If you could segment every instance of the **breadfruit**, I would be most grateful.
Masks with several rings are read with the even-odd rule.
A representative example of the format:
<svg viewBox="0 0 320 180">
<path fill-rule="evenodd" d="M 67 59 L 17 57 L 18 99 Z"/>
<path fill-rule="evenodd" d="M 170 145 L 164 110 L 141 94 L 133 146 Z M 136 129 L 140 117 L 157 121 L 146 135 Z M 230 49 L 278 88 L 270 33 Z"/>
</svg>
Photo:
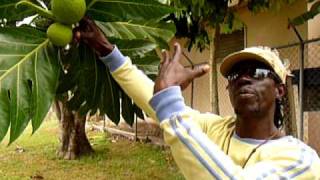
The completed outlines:
<svg viewBox="0 0 320 180">
<path fill-rule="evenodd" d="M 47 35 L 49 39 L 53 44 L 57 46 L 61 46 L 63 47 L 67 45 L 67 44 L 71 42 L 73 35 L 71 27 L 59 23 L 55 23 L 51 25 L 50 25 L 48 29 L 47 30 Z"/>
<path fill-rule="evenodd" d="M 82 19 L 85 14 L 86 10 L 86 4 L 85 0 L 52 0 L 51 3 L 51 9 L 57 21 L 64 24 L 70 25 L 78 22 Z"/>
</svg>

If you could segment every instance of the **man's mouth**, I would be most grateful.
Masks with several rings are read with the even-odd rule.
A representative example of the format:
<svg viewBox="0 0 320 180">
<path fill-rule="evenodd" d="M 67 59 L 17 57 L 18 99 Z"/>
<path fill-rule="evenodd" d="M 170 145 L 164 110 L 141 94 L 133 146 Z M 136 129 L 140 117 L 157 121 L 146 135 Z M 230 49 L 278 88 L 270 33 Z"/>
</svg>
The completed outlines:
<svg viewBox="0 0 320 180">
<path fill-rule="evenodd" d="M 242 98 L 247 98 L 255 96 L 255 94 L 251 93 L 239 93 L 239 95 L 238 96 Z"/>
<path fill-rule="evenodd" d="M 255 96 L 255 93 L 251 90 L 250 90 L 247 88 L 242 88 L 238 91 L 237 95 L 238 93 L 238 96 L 243 97 L 250 97 Z"/>
</svg>

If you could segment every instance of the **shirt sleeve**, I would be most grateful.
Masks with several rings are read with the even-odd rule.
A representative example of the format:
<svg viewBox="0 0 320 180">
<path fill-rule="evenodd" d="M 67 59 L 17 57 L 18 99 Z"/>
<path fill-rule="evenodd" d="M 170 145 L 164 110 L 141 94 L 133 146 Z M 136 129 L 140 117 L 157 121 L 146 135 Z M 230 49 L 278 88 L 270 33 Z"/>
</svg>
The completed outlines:
<svg viewBox="0 0 320 180">
<path fill-rule="evenodd" d="M 144 112 L 154 120 L 159 120 L 159 118 L 157 117 L 154 109 L 149 103 L 152 97 L 156 97 L 153 99 L 166 99 L 170 100 L 171 99 L 165 96 L 170 95 L 165 92 L 170 92 L 166 89 L 158 93 L 154 96 L 153 94 L 154 82 L 150 79 L 140 70 L 136 66 L 132 65 L 130 58 L 123 55 L 116 46 L 115 46 L 112 52 L 108 55 L 100 58 L 109 69 L 113 77 L 121 87 L 133 100 Z M 196 122 L 205 130 L 206 125 L 201 123 L 205 122 L 200 120 Z M 192 109 L 188 107 L 190 113 L 194 113 L 195 115 L 199 115 L 199 112 Z M 173 89 L 179 88 L 180 92 L 180 87 L 174 87 Z M 182 95 L 177 98 L 182 98 L 182 102 L 183 100 Z M 168 114 L 165 109 L 164 114 Z M 156 121 L 157 124 L 160 121 Z M 164 102 L 167 103 L 171 104 L 169 102 Z"/>
<path fill-rule="evenodd" d="M 116 81 L 126 93 L 126 94 L 130 96 L 137 105 L 149 116 L 153 119 L 156 120 L 155 112 L 149 104 L 148 102 L 153 97 L 153 92 L 154 82 L 150 79 L 140 70 L 138 70 L 136 66 L 132 65 L 130 58 L 123 55 L 116 46 L 115 46 L 112 52 L 108 55 L 100 58 L 109 69 L 113 77 Z"/>
<path fill-rule="evenodd" d="M 315 179 L 319 178 L 319 173 L 317 169 L 319 168 L 319 158 L 316 154 L 309 151 L 298 146 L 292 146 L 295 148 L 286 148 L 279 150 L 281 152 L 273 152 L 257 163 L 244 168 L 234 163 L 232 159 L 228 156 L 204 133 L 202 129 L 189 111 L 185 104 L 179 87 L 171 87 L 155 95 L 152 99 L 150 103 L 156 111 L 161 126 L 164 131 L 164 136 L 166 143 L 170 145 L 174 158 L 184 175 L 188 179 L 289 179 L 293 178 L 310 179 Z"/>
</svg>

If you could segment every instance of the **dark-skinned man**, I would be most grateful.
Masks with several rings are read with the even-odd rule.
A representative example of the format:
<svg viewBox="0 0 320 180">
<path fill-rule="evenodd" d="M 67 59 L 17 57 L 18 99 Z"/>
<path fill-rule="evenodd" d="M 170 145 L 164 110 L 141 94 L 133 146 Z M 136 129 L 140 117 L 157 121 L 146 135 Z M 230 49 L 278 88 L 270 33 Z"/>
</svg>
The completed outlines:
<svg viewBox="0 0 320 180">
<path fill-rule="evenodd" d="M 220 70 L 223 76 L 228 79 L 228 89 L 231 102 L 235 112 L 234 116 L 223 117 L 213 114 L 201 113 L 186 106 L 182 96 L 181 91 L 186 88 L 193 79 L 201 76 L 210 70 L 208 65 L 202 65 L 192 69 L 184 68 L 179 62 L 181 51 L 180 45 L 176 43 L 172 59 L 167 51 L 163 51 L 163 59 L 156 82 L 153 82 L 132 64 L 129 57 L 123 56 L 119 50 L 109 42 L 94 23 L 89 19 L 85 17 L 76 33 L 76 40 L 85 42 L 94 49 L 111 72 L 114 78 L 129 96 L 151 117 L 158 120 L 163 131 L 166 143 L 170 145 L 173 156 L 181 171 L 187 179 L 320 179 L 320 161 L 316 152 L 304 143 L 290 136 L 286 136 L 279 130 L 283 125 L 280 107 L 282 98 L 285 93 L 285 82 L 289 73 L 283 65 L 278 55 L 269 49 L 258 47 L 248 48 L 230 55 L 224 59 Z"/>
</svg>

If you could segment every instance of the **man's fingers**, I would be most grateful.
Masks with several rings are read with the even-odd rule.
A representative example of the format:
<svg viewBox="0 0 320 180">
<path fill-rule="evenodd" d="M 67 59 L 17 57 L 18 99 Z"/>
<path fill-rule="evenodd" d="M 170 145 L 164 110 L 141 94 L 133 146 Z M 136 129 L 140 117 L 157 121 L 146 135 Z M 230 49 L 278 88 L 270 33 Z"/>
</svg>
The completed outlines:
<svg viewBox="0 0 320 180">
<path fill-rule="evenodd" d="M 77 30 L 76 31 L 75 30 L 73 34 L 73 38 L 78 44 L 81 40 L 81 32 Z"/>
<path fill-rule="evenodd" d="M 74 33 L 73 38 L 76 43 L 78 43 L 82 41 L 86 43 L 88 43 L 91 39 L 95 38 L 95 34 L 92 32 L 84 32 L 79 30 L 81 29 L 74 29 L 73 33 L 73 35 Z"/>
<path fill-rule="evenodd" d="M 174 46 L 174 53 L 172 61 L 179 61 L 180 60 L 181 52 L 181 47 L 179 43 L 175 43 Z"/>
<path fill-rule="evenodd" d="M 202 65 L 198 65 L 194 67 L 195 68 L 191 70 L 192 74 L 192 79 L 195 78 L 201 77 L 202 76 L 208 72 L 209 72 L 210 68 L 211 67 L 207 64 L 200 64 Z"/>
<path fill-rule="evenodd" d="M 92 20 L 88 17 L 84 17 L 84 19 L 83 17 L 79 23 L 79 27 L 82 31 L 89 32 L 93 31 L 96 25 L 95 24 L 93 20 Z"/>
<path fill-rule="evenodd" d="M 95 38 L 95 33 L 91 32 L 78 32 L 80 33 L 79 37 L 80 35 L 81 39 L 90 39 Z"/>
<path fill-rule="evenodd" d="M 95 24 L 94 21 L 87 16 L 86 16 L 84 17 L 83 17 L 82 21 L 86 24 L 90 25 L 94 25 Z"/>
<path fill-rule="evenodd" d="M 166 50 L 162 50 L 162 54 L 163 60 L 161 64 L 163 64 L 160 66 L 166 66 L 169 62 L 170 57 L 168 51 Z"/>
</svg>

